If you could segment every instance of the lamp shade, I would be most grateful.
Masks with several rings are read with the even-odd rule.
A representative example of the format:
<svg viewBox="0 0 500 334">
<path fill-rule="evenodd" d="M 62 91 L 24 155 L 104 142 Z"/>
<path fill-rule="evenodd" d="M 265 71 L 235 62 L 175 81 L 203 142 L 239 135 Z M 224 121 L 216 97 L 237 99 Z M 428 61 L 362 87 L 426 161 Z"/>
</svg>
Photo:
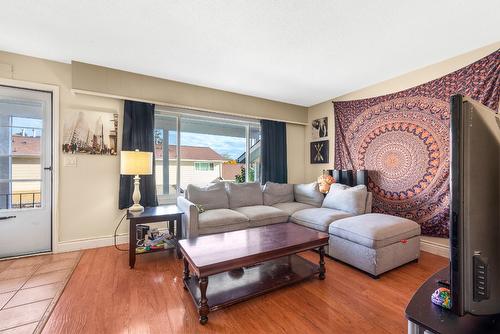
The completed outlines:
<svg viewBox="0 0 500 334">
<path fill-rule="evenodd" d="M 121 151 L 121 155 L 120 172 L 123 175 L 152 175 L 152 160 L 153 156 L 152 152 L 132 151 Z"/>
</svg>

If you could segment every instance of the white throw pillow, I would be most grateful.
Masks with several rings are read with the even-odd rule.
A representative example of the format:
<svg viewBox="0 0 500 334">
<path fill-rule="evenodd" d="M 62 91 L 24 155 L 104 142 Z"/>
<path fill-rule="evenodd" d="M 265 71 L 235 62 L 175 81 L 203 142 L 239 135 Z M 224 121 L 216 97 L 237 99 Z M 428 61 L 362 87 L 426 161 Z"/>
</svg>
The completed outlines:
<svg viewBox="0 0 500 334">
<path fill-rule="evenodd" d="M 317 182 L 306 184 L 294 184 L 294 193 L 295 201 L 302 203 L 311 205 L 317 207 L 321 207 L 324 197 L 324 195 L 319 191 Z"/>
<path fill-rule="evenodd" d="M 346 185 L 340 184 L 333 184 L 330 189 L 323 202 L 322 207 L 326 208 L 335 209 L 351 213 L 357 215 L 365 213 L 366 207 L 366 201 L 368 193 L 365 185 L 359 185 L 354 187 L 350 187 Z"/>
<path fill-rule="evenodd" d="M 294 201 L 294 192 L 292 184 L 283 184 L 271 182 L 268 181 L 264 186 L 263 193 L 263 197 L 264 205 L 271 206 L 278 203 L 285 203 Z"/>
<path fill-rule="evenodd" d="M 228 197 L 226 192 L 224 183 L 217 183 L 209 185 L 205 187 L 198 187 L 194 185 L 188 185 L 186 192 L 186 198 L 195 204 L 200 205 L 206 210 L 217 209 L 225 209 L 229 208 L 229 204 Z"/>
</svg>

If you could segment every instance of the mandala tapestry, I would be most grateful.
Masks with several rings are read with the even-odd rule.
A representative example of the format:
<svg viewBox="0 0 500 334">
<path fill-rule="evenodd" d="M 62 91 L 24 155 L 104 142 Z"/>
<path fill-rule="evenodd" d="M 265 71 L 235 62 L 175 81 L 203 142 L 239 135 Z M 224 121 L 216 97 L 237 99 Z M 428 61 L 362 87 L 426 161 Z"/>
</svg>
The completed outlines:
<svg viewBox="0 0 500 334">
<path fill-rule="evenodd" d="M 408 218 L 421 224 L 423 235 L 448 237 L 449 199 L 449 142 L 450 96 L 457 94 L 467 95 L 495 111 L 498 110 L 500 87 L 500 49 L 468 66 L 433 81 L 399 92 L 383 96 L 353 101 L 334 102 L 335 124 L 335 169 L 368 169 L 369 179 L 368 186 L 374 197 L 373 212 L 390 214 Z"/>
</svg>

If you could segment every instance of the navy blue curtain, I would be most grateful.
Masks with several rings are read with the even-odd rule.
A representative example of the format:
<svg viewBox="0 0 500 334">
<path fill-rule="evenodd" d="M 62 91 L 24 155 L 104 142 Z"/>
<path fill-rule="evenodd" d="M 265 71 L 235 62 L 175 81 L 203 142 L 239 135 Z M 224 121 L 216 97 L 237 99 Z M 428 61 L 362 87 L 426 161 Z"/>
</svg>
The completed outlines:
<svg viewBox="0 0 500 334">
<path fill-rule="evenodd" d="M 125 100 L 124 107 L 123 135 L 122 138 L 122 150 L 127 151 L 132 151 L 137 149 L 141 151 L 154 152 L 154 104 L 139 102 Z M 141 175 L 140 186 L 141 199 L 140 204 L 145 207 L 157 206 L 158 202 L 156 192 L 156 186 L 154 173 L 155 169 L 154 158 L 153 161 L 153 175 Z M 132 197 L 133 189 L 133 176 L 125 175 L 120 175 L 119 205 L 119 209 L 124 209 L 130 207 L 133 203 Z"/>
<path fill-rule="evenodd" d="M 261 179 L 262 184 L 268 181 L 279 183 L 287 183 L 287 158 L 286 135 L 286 124 L 287 123 L 267 120 L 261 120 L 261 166 L 262 170 Z"/>
</svg>

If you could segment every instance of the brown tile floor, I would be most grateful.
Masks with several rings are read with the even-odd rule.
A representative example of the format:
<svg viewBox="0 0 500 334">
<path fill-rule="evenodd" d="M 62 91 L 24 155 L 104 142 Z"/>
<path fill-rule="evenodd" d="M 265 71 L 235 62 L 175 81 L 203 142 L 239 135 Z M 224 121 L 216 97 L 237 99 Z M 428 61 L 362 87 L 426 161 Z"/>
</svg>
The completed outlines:
<svg viewBox="0 0 500 334">
<path fill-rule="evenodd" d="M 15 333 L 33 333 L 40 330 L 39 325 L 48 315 L 54 305 L 53 301 L 58 298 L 80 257 L 80 252 L 73 252 L 51 255 L 44 255 L 0 261 L 0 334 Z"/>
</svg>

